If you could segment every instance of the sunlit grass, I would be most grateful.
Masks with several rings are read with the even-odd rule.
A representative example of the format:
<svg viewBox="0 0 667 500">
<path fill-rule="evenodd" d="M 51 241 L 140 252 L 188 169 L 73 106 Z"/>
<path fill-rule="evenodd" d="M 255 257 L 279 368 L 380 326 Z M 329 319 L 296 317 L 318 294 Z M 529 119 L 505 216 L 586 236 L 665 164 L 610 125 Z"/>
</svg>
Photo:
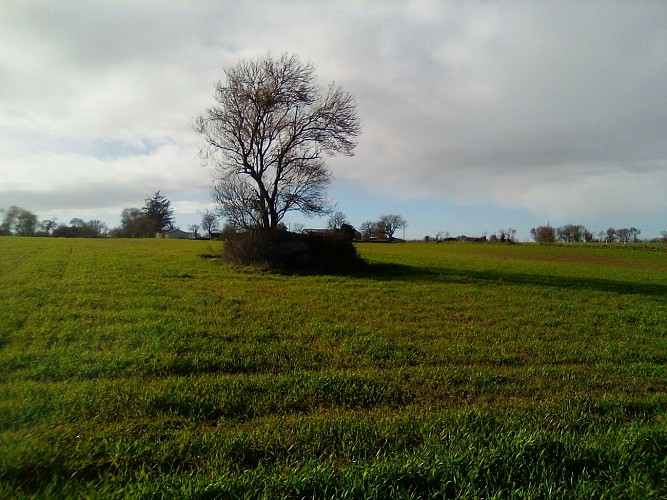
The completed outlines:
<svg viewBox="0 0 667 500">
<path fill-rule="evenodd" d="M 531 497 L 596 496 L 658 498 L 667 495 L 667 254 L 658 248 L 553 247 L 456 244 L 361 244 L 358 251 L 371 263 L 364 271 L 348 276 L 292 276 L 232 267 L 210 258 L 221 250 L 218 242 L 151 240 L 72 240 L 0 237 L 0 496 L 187 497 L 339 497 L 508 496 Z"/>
</svg>

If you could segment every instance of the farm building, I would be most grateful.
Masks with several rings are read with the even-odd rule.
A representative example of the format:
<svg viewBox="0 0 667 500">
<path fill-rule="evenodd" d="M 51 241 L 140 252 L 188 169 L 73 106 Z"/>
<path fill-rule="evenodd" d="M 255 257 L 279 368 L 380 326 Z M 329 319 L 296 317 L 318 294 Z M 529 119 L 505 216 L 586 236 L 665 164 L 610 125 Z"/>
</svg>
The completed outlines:
<svg viewBox="0 0 667 500">
<path fill-rule="evenodd" d="M 156 238 L 161 239 L 191 239 L 193 236 L 189 233 L 176 228 L 156 233 Z"/>
</svg>

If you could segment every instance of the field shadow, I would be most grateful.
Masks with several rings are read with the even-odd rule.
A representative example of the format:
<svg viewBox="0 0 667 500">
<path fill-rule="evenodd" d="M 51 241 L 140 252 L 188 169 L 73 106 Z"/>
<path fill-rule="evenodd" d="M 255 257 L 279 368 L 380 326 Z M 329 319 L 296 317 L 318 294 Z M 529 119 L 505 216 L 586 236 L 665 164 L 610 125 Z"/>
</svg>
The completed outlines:
<svg viewBox="0 0 667 500">
<path fill-rule="evenodd" d="M 528 273 L 515 273 L 491 270 L 483 271 L 435 267 L 431 268 L 419 267 L 401 264 L 381 264 L 367 264 L 361 272 L 353 273 L 355 277 L 384 281 L 399 280 L 415 282 L 448 283 L 471 284 L 471 283 L 504 284 L 551 287 L 565 289 L 598 291 L 622 294 L 633 294 L 651 296 L 667 300 L 667 285 L 638 283 L 603 279 L 545 275 Z"/>
</svg>

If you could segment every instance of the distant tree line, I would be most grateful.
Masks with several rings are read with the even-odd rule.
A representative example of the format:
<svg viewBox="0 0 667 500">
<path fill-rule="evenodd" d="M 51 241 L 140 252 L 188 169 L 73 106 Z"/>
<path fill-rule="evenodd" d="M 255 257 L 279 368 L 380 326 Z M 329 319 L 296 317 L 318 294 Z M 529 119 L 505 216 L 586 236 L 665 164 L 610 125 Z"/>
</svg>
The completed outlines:
<svg viewBox="0 0 667 500">
<path fill-rule="evenodd" d="M 532 228 L 530 232 L 534 241 L 539 244 L 566 243 L 622 243 L 639 242 L 640 230 L 634 227 L 626 228 L 610 228 L 595 235 L 586 229 L 584 225 L 569 224 L 559 227 L 553 227 L 549 225 Z M 500 229 L 498 232 L 487 237 L 485 232 L 480 238 L 463 235 L 451 237 L 448 232 L 438 232 L 435 237 L 428 235 L 424 237 L 424 241 L 443 242 L 451 242 L 504 243 L 511 244 L 516 243 L 516 228 Z M 650 241 L 667 243 L 667 231 L 662 231 L 660 236 Z"/>
<path fill-rule="evenodd" d="M 512 244 L 516 243 L 516 235 L 517 229 L 510 227 L 506 229 L 501 229 L 487 237 L 486 233 L 479 237 L 473 237 L 465 235 L 461 235 L 454 237 L 450 236 L 449 232 L 438 232 L 434 238 L 428 235 L 423 239 L 426 241 L 433 241 L 437 243 L 446 242 L 464 242 L 483 243 L 506 244 Z"/>
<path fill-rule="evenodd" d="M 0 225 L 0 235 L 35 236 L 78 237 L 102 237 L 107 236 L 108 227 L 104 223 L 98 220 L 91 220 L 86 222 L 79 218 L 72 218 L 69 225 L 63 224 L 58 224 L 55 219 L 47 219 L 39 221 L 37 217 L 32 211 L 16 206 L 11 206 L 6 210 L 0 209 L 4 216 Z"/>
<path fill-rule="evenodd" d="M 601 242 L 610 243 L 615 242 L 626 243 L 639 241 L 640 230 L 634 227 L 626 228 L 609 228 L 605 231 L 598 232 L 598 239 L 582 225 L 573 224 L 569 224 L 561 227 L 555 228 L 548 225 L 531 229 L 531 235 L 536 243 L 547 244 L 558 242 L 570 243 L 593 242 Z M 667 232 L 663 232 L 663 240 L 667 241 Z"/>
<path fill-rule="evenodd" d="M 91 238 L 114 237 L 140 238 L 153 237 L 158 232 L 173 228 L 174 215 L 169 200 L 157 191 L 154 195 L 147 197 L 143 208 L 126 208 L 122 210 L 120 226 L 110 229 L 104 222 L 97 220 L 84 221 L 80 218 L 72 218 L 68 224 L 59 223 L 53 218 L 41 220 L 31 211 L 14 205 L 6 209 L 0 208 L 0 236 L 41 236 Z M 635 227 L 623 228 L 610 228 L 595 235 L 580 224 L 568 224 L 560 227 L 540 226 L 531 229 L 530 234 L 534 241 L 538 244 L 599 242 L 608 243 L 623 243 L 638 242 L 641 231 Z M 407 222 L 402 216 L 393 214 L 381 216 L 377 221 L 367 221 L 361 224 L 359 232 L 352 226 L 343 212 L 338 211 L 332 214 L 328 221 L 327 230 L 342 234 L 348 240 L 355 239 L 365 241 L 394 241 L 396 232 L 407 226 Z M 484 235 L 478 238 L 465 236 L 450 237 L 448 232 L 439 232 L 435 237 L 425 236 L 424 241 L 465 241 L 499 243 L 516 243 L 516 229 L 509 227 L 489 236 Z M 207 209 L 202 216 L 201 224 L 194 224 L 188 227 L 195 239 L 201 237 L 210 239 L 219 236 L 219 216 Z M 667 243 L 667 231 L 662 231 L 660 237 L 653 240 Z M 294 224 L 295 232 L 301 232 L 302 225 Z M 283 224 L 283 230 L 288 230 Z"/>
<path fill-rule="evenodd" d="M 108 228 L 106 224 L 98 220 L 91 220 L 86 222 L 79 218 L 72 218 L 69 225 L 61 224 L 56 226 L 50 236 L 61 237 L 98 238 L 108 236 Z M 55 223 L 55 220 L 49 220 L 49 222 Z"/>
<path fill-rule="evenodd" d="M 4 214 L 0 228 L 0 235 L 33 236 L 72 237 L 83 238 L 120 237 L 153 237 L 155 233 L 173 227 L 173 211 L 170 207 L 170 201 L 158 192 L 145 199 L 145 204 L 143 208 L 127 208 L 122 211 L 121 218 L 121 225 L 110 230 L 104 222 L 97 220 L 84 221 L 80 218 L 72 218 L 68 224 L 58 224 L 55 219 L 47 219 L 39 221 L 36 215 L 29 210 L 13 205 L 6 210 L 0 208 L 0 213 Z"/>
</svg>

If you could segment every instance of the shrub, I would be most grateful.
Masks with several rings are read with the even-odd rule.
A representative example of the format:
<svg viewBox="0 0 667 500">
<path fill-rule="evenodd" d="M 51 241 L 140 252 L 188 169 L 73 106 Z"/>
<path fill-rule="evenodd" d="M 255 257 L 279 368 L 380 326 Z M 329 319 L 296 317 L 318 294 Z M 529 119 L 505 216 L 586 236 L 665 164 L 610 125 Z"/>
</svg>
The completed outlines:
<svg viewBox="0 0 667 500">
<path fill-rule="evenodd" d="M 353 242 L 343 233 L 337 231 L 321 234 L 295 234 L 282 229 L 267 230 L 258 229 L 241 231 L 226 231 L 222 258 L 227 261 L 239 264 L 298 272 L 302 271 L 336 273 L 344 273 L 359 269 L 364 262 L 358 254 Z"/>
<path fill-rule="evenodd" d="M 550 244 L 556 242 L 556 231 L 554 227 L 548 226 L 539 226 L 539 227 L 531 229 L 531 235 L 536 243 L 543 244 Z"/>
</svg>

